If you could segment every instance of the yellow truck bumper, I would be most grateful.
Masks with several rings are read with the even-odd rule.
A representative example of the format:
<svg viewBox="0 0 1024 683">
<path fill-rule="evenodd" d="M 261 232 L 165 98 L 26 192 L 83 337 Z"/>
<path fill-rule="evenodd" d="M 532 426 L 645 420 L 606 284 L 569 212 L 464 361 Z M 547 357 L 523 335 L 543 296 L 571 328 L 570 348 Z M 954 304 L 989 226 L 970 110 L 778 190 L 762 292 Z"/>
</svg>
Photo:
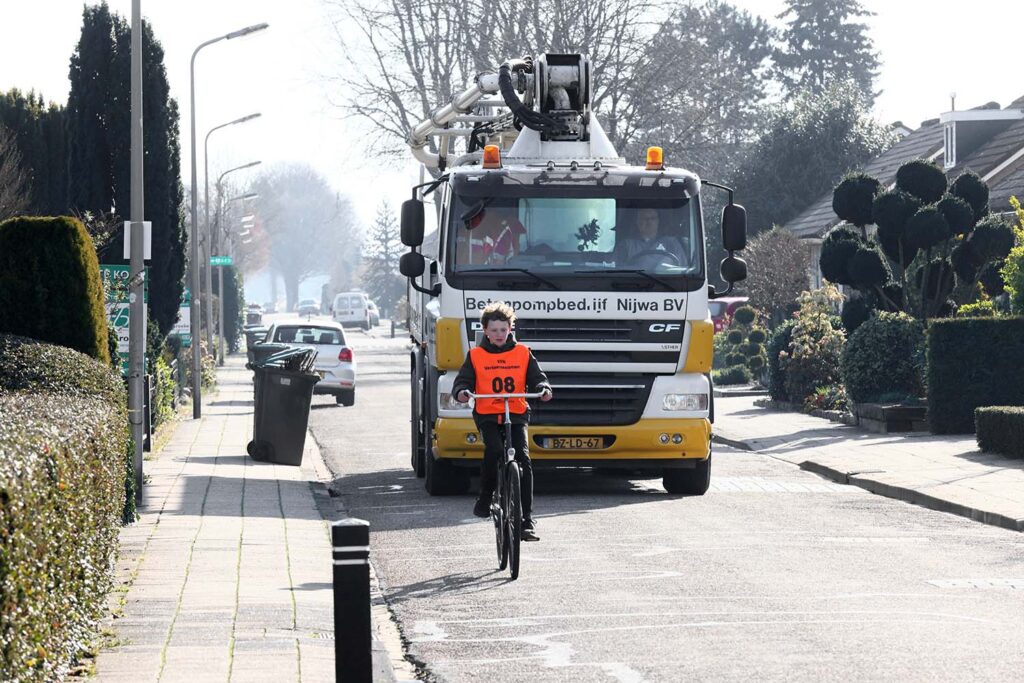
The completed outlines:
<svg viewBox="0 0 1024 683">
<path fill-rule="evenodd" d="M 646 419 L 632 425 L 571 427 L 530 425 L 529 430 L 531 459 L 571 464 L 575 462 L 600 465 L 602 461 L 626 463 L 630 461 L 656 461 L 668 465 L 673 462 L 702 460 L 708 457 L 711 434 L 711 423 L 705 418 L 681 418 L 677 419 Z M 482 460 L 483 444 L 472 418 L 439 418 L 434 428 L 436 457 L 455 460 Z M 546 437 L 603 437 L 606 446 L 600 449 L 576 450 L 545 448 Z M 668 443 L 662 443 L 662 435 L 668 435 Z M 681 438 L 680 444 L 672 441 L 676 435 Z"/>
</svg>

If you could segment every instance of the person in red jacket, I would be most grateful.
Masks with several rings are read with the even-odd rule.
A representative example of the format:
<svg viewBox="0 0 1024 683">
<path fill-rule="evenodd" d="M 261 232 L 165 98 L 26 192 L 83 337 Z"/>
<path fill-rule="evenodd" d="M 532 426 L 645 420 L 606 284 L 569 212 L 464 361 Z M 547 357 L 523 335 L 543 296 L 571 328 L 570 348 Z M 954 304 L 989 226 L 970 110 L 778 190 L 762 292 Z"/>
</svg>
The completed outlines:
<svg viewBox="0 0 1024 683">
<path fill-rule="evenodd" d="M 458 401 L 466 403 L 470 394 L 521 393 L 542 392 L 541 401 L 550 401 L 553 395 L 550 383 L 529 348 L 517 342 L 511 332 L 515 319 L 513 309 L 503 302 L 488 304 L 481 316 L 484 338 L 480 345 L 470 350 L 453 384 L 452 392 Z M 504 457 L 502 441 L 505 402 L 501 399 L 477 399 L 473 413 L 475 422 L 483 438 L 485 448 L 480 478 L 480 494 L 474 506 L 474 515 L 488 518 L 497 476 L 497 467 Z M 513 445 L 516 450 L 516 459 L 522 471 L 523 540 L 539 540 L 533 518 L 533 478 L 527 437 L 530 409 L 526 399 L 509 400 Z"/>
</svg>

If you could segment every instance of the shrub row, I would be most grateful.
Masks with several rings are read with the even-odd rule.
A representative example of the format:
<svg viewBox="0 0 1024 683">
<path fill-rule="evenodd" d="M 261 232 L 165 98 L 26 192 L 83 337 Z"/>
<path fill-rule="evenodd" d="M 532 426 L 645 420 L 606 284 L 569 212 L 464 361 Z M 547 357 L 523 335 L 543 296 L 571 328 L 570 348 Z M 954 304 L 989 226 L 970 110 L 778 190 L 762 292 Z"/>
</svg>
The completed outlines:
<svg viewBox="0 0 1024 683">
<path fill-rule="evenodd" d="M 975 420 L 978 446 L 983 451 L 997 453 L 1011 457 L 1024 458 L 1024 407 L 1016 406 L 1012 407 L 983 407 L 975 410 Z"/>
<path fill-rule="evenodd" d="M 936 320 L 930 324 L 927 333 L 927 362 L 928 412 L 930 427 L 934 433 L 972 433 L 975 427 L 975 409 L 987 406 L 1024 406 L 1024 337 L 1024 317 L 1012 318 L 975 318 Z"/>
<path fill-rule="evenodd" d="M 60 679 L 68 664 L 89 637 L 106 604 L 121 521 L 134 510 L 125 506 L 133 497 L 125 392 L 120 378 L 102 364 L 78 352 L 25 339 L 0 335 L 0 597 L 0 680 L 36 681 Z"/>
</svg>

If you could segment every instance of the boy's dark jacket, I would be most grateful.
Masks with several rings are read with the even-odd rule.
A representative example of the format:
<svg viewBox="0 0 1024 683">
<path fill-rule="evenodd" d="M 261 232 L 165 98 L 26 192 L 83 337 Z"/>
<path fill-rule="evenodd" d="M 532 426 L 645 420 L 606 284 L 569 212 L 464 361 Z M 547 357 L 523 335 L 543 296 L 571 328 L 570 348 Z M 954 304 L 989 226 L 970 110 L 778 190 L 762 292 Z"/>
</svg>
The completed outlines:
<svg viewBox="0 0 1024 683">
<path fill-rule="evenodd" d="M 546 375 L 531 351 L 528 363 L 526 377 L 527 393 L 534 393 L 551 388 Z M 476 387 L 476 376 L 470 354 L 468 354 L 453 383 L 452 396 L 456 396 L 464 389 L 475 393 Z M 509 351 L 517 345 L 513 335 L 510 335 L 505 345 L 498 347 L 494 345 L 485 337 L 479 346 L 489 353 L 501 353 Z M 478 425 L 484 422 L 499 422 L 505 416 L 496 414 L 481 415 L 474 410 L 474 420 Z M 529 424 L 530 409 L 528 404 L 527 413 L 521 414 L 511 413 L 511 420 L 513 424 Z"/>
</svg>

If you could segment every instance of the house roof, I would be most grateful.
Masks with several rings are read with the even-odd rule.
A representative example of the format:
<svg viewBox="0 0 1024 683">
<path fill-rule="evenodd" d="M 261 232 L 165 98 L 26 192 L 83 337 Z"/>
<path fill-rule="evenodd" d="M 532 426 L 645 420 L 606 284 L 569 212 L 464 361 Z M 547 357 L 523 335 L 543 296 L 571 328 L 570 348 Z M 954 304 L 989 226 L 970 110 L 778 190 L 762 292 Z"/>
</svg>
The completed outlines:
<svg viewBox="0 0 1024 683">
<path fill-rule="evenodd" d="M 990 191 L 990 205 L 993 211 L 1000 212 L 1009 210 L 1009 197 L 1013 195 L 1024 200 L 1024 120 L 1018 120 L 1008 124 L 958 161 L 956 166 L 946 171 L 950 181 L 969 169 L 985 178 L 1009 160 L 1008 165 L 988 180 Z M 885 186 L 894 184 L 897 169 L 905 162 L 919 158 L 929 158 L 942 151 L 944 142 L 944 126 L 936 119 L 923 122 L 921 126 L 863 168 L 863 172 L 876 178 Z M 832 209 L 832 193 L 828 192 L 785 226 L 799 238 L 821 237 L 832 227 L 841 222 Z M 1024 109 L 1024 95 L 1008 105 L 1005 110 Z M 976 109 L 993 109 L 999 106 L 988 104 Z"/>
<path fill-rule="evenodd" d="M 922 122 L 921 126 L 863 167 L 863 172 L 876 178 L 884 185 L 890 185 L 895 182 L 896 170 L 905 162 L 920 158 L 928 158 L 943 147 L 943 126 L 935 119 Z M 841 222 L 832 209 L 832 190 L 823 195 L 808 208 L 784 226 L 800 238 L 822 237 L 828 229 Z"/>
</svg>

